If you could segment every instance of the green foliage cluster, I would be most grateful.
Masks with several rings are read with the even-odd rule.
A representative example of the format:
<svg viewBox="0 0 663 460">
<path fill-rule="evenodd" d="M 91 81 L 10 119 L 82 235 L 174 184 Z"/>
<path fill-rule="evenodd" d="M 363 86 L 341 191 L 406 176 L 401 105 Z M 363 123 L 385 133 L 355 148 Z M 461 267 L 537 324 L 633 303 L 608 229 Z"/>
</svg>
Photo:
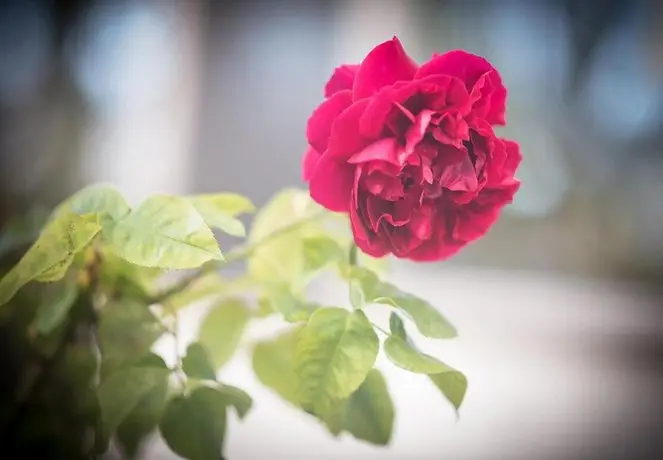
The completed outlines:
<svg viewBox="0 0 663 460">
<path fill-rule="evenodd" d="M 456 330 L 430 303 L 383 280 L 385 263 L 357 252 L 343 216 L 323 211 L 302 190 L 284 189 L 258 211 L 248 198 L 230 192 L 184 197 L 159 195 L 150 197 L 133 210 L 115 187 L 101 184 L 85 188 L 65 201 L 48 218 L 36 240 L 0 280 L 0 311 L 25 306 L 25 296 L 37 292 L 36 307 L 27 315 L 26 332 L 33 343 L 52 343 L 42 353 L 45 363 L 57 354 L 76 371 L 70 373 L 87 391 L 95 442 L 85 444 L 87 458 L 105 452 L 111 444 L 118 447 L 126 458 L 135 458 L 145 437 L 157 430 L 174 453 L 191 460 L 221 459 L 228 420 L 248 417 L 254 401 L 244 390 L 216 378 L 220 370 L 233 358 L 251 322 L 276 314 L 290 324 L 284 334 L 251 344 L 255 377 L 296 409 L 308 413 L 335 436 L 345 433 L 368 443 L 385 446 L 392 440 L 395 410 L 384 375 L 374 366 L 380 349 L 395 366 L 426 377 L 458 411 L 468 386 L 465 375 L 418 349 L 405 327 L 408 322 L 424 337 L 447 340 L 456 336 Z M 178 315 L 190 305 L 208 302 L 212 305 L 201 324 L 197 337 L 171 367 L 152 350 L 155 343 L 162 335 L 171 335 L 177 344 Z M 307 284 L 323 273 L 333 273 L 347 284 L 347 305 L 321 305 L 306 297 Z M 88 320 L 95 348 L 63 346 L 74 323 Z M 363 309 L 376 303 L 392 310 L 388 332 L 373 324 Z M 227 252 L 219 248 L 213 229 L 246 240 Z M 245 261 L 245 272 L 232 278 L 222 276 L 220 269 L 236 261 Z M 163 276 L 171 270 L 191 270 L 165 286 Z M 33 383 L 27 380 L 19 406 L 30 397 Z M 254 214 L 249 233 L 238 216 Z M 11 410 L 4 414 L 8 424 L 11 420 Z M 5 237 L 3 247 L 12 245 Z"/>
</svg>

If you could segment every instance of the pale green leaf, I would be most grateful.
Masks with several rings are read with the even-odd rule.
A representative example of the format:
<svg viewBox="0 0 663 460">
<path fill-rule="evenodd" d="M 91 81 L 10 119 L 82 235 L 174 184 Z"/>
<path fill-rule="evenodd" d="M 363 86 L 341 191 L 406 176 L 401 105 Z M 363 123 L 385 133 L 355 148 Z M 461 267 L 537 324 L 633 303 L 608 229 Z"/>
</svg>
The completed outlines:
<svg viewBox="0 0 663 460">
<path fill-rule="evenodd" d="M 15 267 L 10 270 L 0 282 L 0 305 L 9 301 L 18 290 L 29 282 L 47 273 L 45 278 L 51 281 L 56 281 L 64 275 L 75 254 L 84 249 L 100 231 L 96 216 L 92 215 L 79 216 L 74 214 L 65 214 L 49 224 Z"/>
<path fill-rule="evenodd" d="M 221 393 L 223 400 L 226 404 L 232 406 L 235 410 L 239 418 L 243 419 L 252 407 L 253 401 L 250 395 L 240 388 L 233 386 L 224 384 L 220 384 L 216 388 L 219 393 Z"/>
<path fill-rule="evenodd" d="M 109 237 L 111 247 L 117 255 L 134 264 L 147 267 L 171 269 L 180 269 L 195 268 L 212 259 L 223 260 L 220 250 L 212 232 L 207 226 L 195 207 L 184 198 L 172 196 L 156 195 L 147 199 L 136 209 L 114 226 Z"/>
<path fill-rule="evenodd" d="M 199 343 L 193 343 L 188 346 L 186 354 L 182 360 L 182 369 L 188 377 L 193 378 L 207 380 L 216 380 L 216 372 L 212 364 L 207 351 L 203 345 Z"/>
<path fill-rule="evenodd" d="M 114 186 L 107 184 L 94 184 L 79 191 L 70 197 L 57 207 L 53 214 L 54 218 L 57 218 L 63 214 L 68 213 L 73 213 L 81 215 L 93 213 L 99 215 L 99 221 L 105 231 L 109 231 L 114 223 L 125 217 L 130 212 L 130 208 L 123 196 Z"/>
<path fill-rule="evenodd" d="M 407 336 L 402 320 L 393 312 L 390 318 L 391 334 L 384 343 L 384 350 L 389 360 L 396 365 L 410 372 L 426 374 L 455 408 L 458 412 L 466 391 L 468 382 L 464 374 L 433 357 L 419 351 Z"/>
<path fill-rule="evenodd" d="M 391 439 L 395 415 L 395 409 L 385 380 L 381 372 L 376 369 L 372 369 L 362 384 L 350 397 L 345 404 L 344 419 L 343 427 L 356 438 L 378 445 L 388 445 Z"/>
<path fill-rule="evenodd" d="M 220 201 L 218 196 L 214 195 L 200 195 L 189 198 L 189 201 L 193 204 L 208 226 L 216 228 L 232 236 L 243 237 L 247 234 L 243 223 L 223 208 L 223 200 Z"/>
<path fill-rule="evenodd" d="M 379 341 L 371 324 L 362 311 L 349 312 L 341 308 L 330 307 L 316 310 L 303 329 L 296 347 L 295 356 L 295 371 L 300 380 L 300 403 L 304 409 L 312 410 L 316 413 L 325 414 L 338 401 L 346 398 L 359 387 L 375 362 L 379 347 Z"/>
<path fill-rule="evenodd" d="M 454 407 L 458 411 L 464 399 L 467 390 L 468 382 L 466 376 L 461 372 L 453 369 L 446 372 L 435 374 L 429 374 L 428 376 L 436 387 L 442 392 L 445 397 Z"/>
<path fill-rule="evenodd" d="M 313 202 L 307 192 L 294 189 L 286 189 L 275 195 L 256 215 L 249 234 L 249 242 L 254 243 L 262 242 L 252 253 L 248 260 L 247 268 L 250 276 L 257 281 L 264 284 L 284 284 L 291 287 L 296 291 L 302 288 L 305 283 L 306 264 L 303 252 L 303 246 L 304 238 L 316 236 L 325 233 L 319 224 L 309 220 L 319 212 L 319 206 Z M 280 229 L 300 221 L 307 222 L 294 229 L 274 237 L 270 235 Z M 263 241 L 266 237 L 270 237 L 269 241 Z"/>
<path fill-rule="evenodd" d="M 215 369 L 219 369 L 231 359 L 239 345 L 250 316 L 250 311 L 244 300 L 237 298 L 230 298 L 224 300 L 212 307 L 203 320 L 198 335 L 198 339 L 205 347 L 209 354 Z"/>
<path fill-rule="evenodd" d="M 266 298 L 263 298 L 271 305 L 272 309 L 282 314 L 285 320 L 292 323 L 297 322 L 306 321 L 318 306 L 299 297 L 294 295 L 286 286 L 272 286 L 265 291 Z"/>
<path fill-rule="evenodd" d="M 294 352 L 298 336 L 302 329 L 297 328 L 273 339 L 257 343 L 254 348 L 252 362 L 254 372 L 258 380 L 265 386 L 273 390 L 285 400 L 296 406 L 299 402 L 297 390 L 298 384 L 298 378 L 294 370 Z"/>
<path fill-rule="evenodd" d="M 171 450 L 181 457 L 192 460 L 221 460 L 227 420 L 226 405 L 223 394 L 213 387 L 200 386 L 186 396 L 176 396 L 169 401 L 163 415 L 159 425 L 161 435 Z"/>
<path fill-rule="evenodd" d="M 243 214 L 253 213 L 256 209 L 255 205 L 245 196 L 236 193 L 226 192 L 221 193 L 196 195 L 189 198 L 195 201 L 208 203 L 216 209 L 231 217 L 236 217 Z"/>
<path fill-rule="evenodd" d="M 44 271 L 34 278 L 34 281 L 43 282 L 52 282 L 61 280 L 65 275 L 75 259 L 75 255 L 72 254 L 64 259 L 58 263 L 52 266 L 48 269 Z"/>
<path fill-rule="evenodd" d="M 337 262 L 346 256 L 341 246 L 333 238 L 319 234 L 318 236 L 304 237 L 302 241 L 304 264 L 304 270 L 308 272 L 314 273 L 322 269 L 328 265 Z"/>
<path fill-rule="evenodd" d="M 119 425 L 131 412 L 142 399 L 153 390 L 167 381 L 170 371 L 162 367 L 135 366 L 121 369 L 111 375 L 100 384 L 97 392 L 101 416 L 102 428 L 105 435 L 113 433 Z"/>
<path fill-rule="evenodd" d="M 453 325 L 433 306 L 426 301 L 414 295 L 402 291 L 393 285 L 382 281 L 371 271 L 362 267 L 353 267 L 350 281 L 352 289 L 360 290 L 365 304 L 378 303 L 390 305 L 398 309 L 414 322 L 420 333 L 426 337 L 432 338 L 445 339 L 457 337 L 457 332 Z M 357 308 L 362 308 L 357 306 L 353 304 Z"/>
<path fill-rule="evenodd" d="M 72 282 L 58 284 L 55 291 L 54 295 L 49 295 L 45 300 L 38 308 L 32 326 L 38 334 L 48 334 L 60 326 L 76 301 L 78 294 L 78 288 L 76 284 Z"/>
</svg>

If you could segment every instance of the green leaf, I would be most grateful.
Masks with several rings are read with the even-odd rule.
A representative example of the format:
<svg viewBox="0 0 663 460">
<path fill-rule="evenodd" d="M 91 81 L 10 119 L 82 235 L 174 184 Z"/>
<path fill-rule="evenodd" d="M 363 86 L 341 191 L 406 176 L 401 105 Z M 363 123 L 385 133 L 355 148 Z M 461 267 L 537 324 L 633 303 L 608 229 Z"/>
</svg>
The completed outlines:
<svg viewBox="0 0 663 460">
<path fill-rule="evenodd" d="M 61 280 L 65 275 L 72 264 L 75 258 L 76 257 L 72 254 L 56 264 L 52 266 L 35 277 L 33 281 L 44 282 L 52 282 Z"/>
<path fill-rule="evenodd" d="M 413 345 L 406 334 L 402 320 L 393 312 L 390 319 L 391 334 L 384 343 L 384 350 L 389 360 L 397 366 L 414 373 L 428 374 L 431 380 L 458 411 L 463 400 L 467 387 L 467 379 L 461 372 L 456 370 L 437 359 L 421 352 Z"/>
<path fill-rule="evenodd" d="M 109 237 L 112 250 L 119 256 L 132 263 L 140 266 L 170 269 L 180 269 L 195 268 L 212 259 L 224 260 L 214 236 L 194 206 L 184 198 L 172 196 L 156 195 L 147 199 L 136 209 L 114 226 Z"/>
<path fill-rule="evenodd" d="M 219 369 L 231 359 L 239 345 L 250 316 L 250 311 L 244 301 L 238 298 L 232 298 L 221 301 L 210 310 L 202 321 L 198 335 L 199 342 L 204 345 L 210 356 L 215 369 Z"/>
<path fill-rule="evenodd" d="M 4 304 L 11 299 L 16 292 L 27 283 L 46 274 L 45 278 L 51 281 L 56 281 L 64 275 L 75 254 L 81 251 L 88 245 L 101 229 L 96 220 L 96 216 L 92 215 L 79 216 L 74 214 L 66 214 L 53 221 L 46 227 L 37 240 L 13 269 L 8 272 L 0 282 L 0 305 Z"/>
<path fill-rule="evenodd" d="M 201 343 L 193 343 L 188 346 L 186 355 L 182 360 L 182 366 L 183 370 L 188 377 L 209 380 L 216 380 L 216 373 L 205 348 Z"/>
<path fill-rule="evenodd" d="M 300 402 L 303 408 L 322 414 L 327 413 L 338 401 L 346 398 L 359 387 L 374 364 L 379 348 L 379 340 L 371 324 L 362 311 L 349 312 L 341 308 L 330 307 L 316 310 L 310 318 L 308 323 L 303 329 L 296 347 L 295 356 L 295 371 L 300 380 Z"/>
<path fill-rule="evenodd" d="M 195 201 L 208 203 L 216 209 L 231 217 L 235 217 L 244 214 L 252 213 L 257 209 L 250 199 L 237 193 L 224 192 L 222 193 L 197 195 L 189 198 Z"/>
<path fill-rule="evenodd" d="M 442 392 L 445 397 L 454 407 L 458 411 L 464 399 L 467 390 L 468 382 L 466 376 L 460 372 L 452 369 L 448 371 L 436 374 L 429 374 L 428 376 L 435 386 Z"/>
<path fill-rule="evenodd" d="M 220 384 L 216 388 L 222 395 L 224 402 L 234 408 L 239 418 L 242 419 L 245 417 L 252 407 L 253 401 L 250 395 L 240 388 L 233 386 L 224 384 Z"/>
<path fill-rule="evenodd" d="M 385 380 L 381 372 L 376 369 L 372 369 L 362 384 L 350 397 L 345 405 L 345 409 L 343 427 L 356 438 L 378 445 L 386 445 L 390 442 L 393 429 L 395 413 L 394 406 Z"/>
<path fill-rule="evenodd" d="M 314 273 L 322 269 L 328 265 L 337 262 L 345 257 L 345 253 L 337 241 L 330 237 L 322 235 L 306 237 L 302 239 L 304 263 L 304 269 L 308 272 Z"/>
<path fill-rule="evenodd" d="M 107 437 L 116 430 L 119 425 L 150 392 L 167 381 L 170 372 L 167 368 L 159 367 L 135 366 L 133 367 L 123 368 L 112 374 L 99 385 L 98 392 L 98 397 L 101 414 L 102 430 Z"/>
<path fill-rule="evenodd" d="M 128 414 L 117 428 L 116 435 L 126 454 L 131 458 L 136 458 L 141 443 L 146 437 L 150 433 L 156 429 L 166 404 L 168 393 L 168 380 L 166 379 L 145 394 Z M 167 369 L 163 359 L 157 355 L 150 354 L 134 363 L 135 366 L 153 367 Z"/>
<path fill-rule="evenodd" d="M 176 396 L 169 401 L 159 425 L 162 437 L 173 452 L 182 457 L 192 460 L 221 460 L 227 420 L 226 407 L 223 394 L 214 388 L 202 386 L 194 390 L 187 396 Z"/>
<path fill-rule="evenodd" d="M 98 338 L 101 351 L 105 359 L 116 359 L 122 361 L 132 357 L 141 356 L 147 352 L 164 331 L 163 327 L 156 316 L 152 313 L 147 305 L 132 299 L 123 299 L 115 301 L 110 301 L 104 305 L 100 312 Z"/>
<path fill-rule="evenodd" d="M 297 406 L 299 402 L 297 389 L 299 380 L 294 370 L 294 353 L 298 335 L 302 329 L 296 328 L 273 339 L 257 343 L 254 348 L 252 362 L 254 372 L 258 380 L 265 386 L 273 390 L 286 401 Z"/>
<path fill-rule="evenodd" d="M 457 332 L 453 325 L 434 307 L 426 301 L 414 295 L 402 291 L 390 283 L 383 282 L 372 272 L 362 267 L 353 267 L 351 277 L 351 287 L 361 291 L 365 304 L 377 303 L 390 305 L 401 311 L 413 321 L 421 334 L 430 338 L 447 339 L 457 337 Z M 362 308 L 357 306 L 353 303 L 354 308 Z"/>
<path fill-rule="evenodd" d="M 93 213 L 98 214 L 100 223 L 105 231 L 110 230 L 113 224 L 123 218 L 130 213 L 131 209 L 120 192 L 114 186 L 107 184 L 94 184 L 79 191 L 63 202 L 53 213 L 54 218 L 57 218 L 63 214 L 70 213 L 74 213 L 80 215 Z"/>
<path fill-rule="evenodd" d="M 164 270 L 156 268 L 142 267 L 131 263 L 118 256 L 106 247 L 102 246 L 101 251 L 102 269 L 100 275 L 100 288 L 112 298 L 119 296 L 128 297 L 144 302 L 150 302 L 155 293 L 155 280 Z"/>
<path fill-rule="evenodd" d="M 208 226 L 217 228 L 232 236 L 243 237 L 247 234 L 243 223 L 223 208 L 223 204 L 227 204 L 224 196 L 210 195 L 197 195 L 188 199 L 198 211 Z"/>
<path fill-rule="evenodd" d="M 249 257 L 247 265 L 248 272 L 251 277 L 262 284 L 284 284 L 297 291 L 305 285 L 304 275 L 306 271 L 306 265 L 303 252 L 303 246 L 304 238 L 316 236 L 325 233 L 317 222 L 308 222 L 320 209 L 318 205 L 313 202 L 307 192 L 294 189 L 286 189 L 275 195 L 256 215 L 249 236 L 249 242 L 255 244 L 269 236 L 269 240 L 260 244 Z M 275 237 L 270 236 L 278 230 L 299 221 L 307 222 L 290 231 Z"/>
<path fill-rule="evenodd" d="M 39 306 L 32 325 L 35 331 L 39 334 L 45 335 L 50 333 L 60 326 L 76 301 L 78 294 L 78 288 L 76 283 L 70 282 L 58 284 L 54 296 L 50 296 Z"/>
<path fill-rule="evenodd" d="M 272 286 L 265 291 L 266 299 L 275 311 L 281 313 L 286 321 L 293 323 L 307 321 L 310 315 L 319 307 L 311 302 L 306 301 L 295 295 L 285 286 Z"/>
</svg>

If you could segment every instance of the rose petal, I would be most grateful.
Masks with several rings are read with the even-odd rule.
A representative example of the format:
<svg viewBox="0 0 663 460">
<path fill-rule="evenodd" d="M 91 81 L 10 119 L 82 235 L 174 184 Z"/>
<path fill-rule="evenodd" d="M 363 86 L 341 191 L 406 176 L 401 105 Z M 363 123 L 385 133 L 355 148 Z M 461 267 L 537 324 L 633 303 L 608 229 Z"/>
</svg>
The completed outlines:
<svg viewBox="0 0 663 460">
<path fill-rule="evenodd" d="M 477 111 L 477 115 L 485 119 L 492 124 L 505 125 L 506 95 L 506 90 L 498 73 L 495 69 L 486 59 L 462 50 L 454 50 L 443 54 L 434 55 L 432 59 L 419 68 L 414 78 L 417 79 L 439 74 L 449 75 L 459 78 L 464 82 L 467 89 L 472 95 L 474 102 L 474 107 Z"/>
<path fill-rule="evenodd" d="M 362 62 L 356 75 L 353 88 L 354 97 L 354 101 L 368 97 L 374 94 L 381 88 L 399 81 L 406 80 L 411 80 L 417 71 L 417 65 L 407 54 L 397 38 L 393 36 L 392 40 L 383 43 L 375 47 L 365 58 Z"/>
<path fill-rule="evenodd" d="M 335 94 L 330 98 L 321 103 L 314 111 L 308 120 L 306 133 L 309 144 L 319 152 L 324 152 L 327 148 L 328 141 L 334 121 L 337 117 L 340 114 L 352 104 L 352 93 L 349 91 L 342 91 Z"/>
<path fill-rule="evenodd" d="M 318 203 L 324 207 L 335 212 L 347 212 L 350 202 L 351 193 L 353 186 L 353 167 L 346 163 L 337 161 L 327 153 L 321 156 L 310 180 L 309 188 L 311 197 Z"/>
<path fill-rule="evenodd" d="M 306 151 L 303 158 L 302 171 L 302 176 L 304 181 L 307 182 L 309 181 L 313 174 L 320 158 L 320 153 L 310 146 L 309 146 Z"/>
<path fill-rule="evenodd" d="M 435 112 L 431 110 L 422 110 L 417 116 L 414 124 L 409 127 L 405 135 L 406 141 L 405 152 L 411 154 L 416 146 L 423 140 L 433 115 Z"/>
<path fill-rule="evenodd" d="M 347 161 L 352 164 L 356 164 L 377 161 L 383 161 L 400 167 L 403 163 L 402 149 L 395 138 L 384 138 L 373 143 L 351 156 Z"/>
<path fill-rule="evenodd" d="M 337 116 L 331 128 L 331 133 L 329 137 L 328 148 L 328 154 L 340 160 L 345 160 L 371 143 L 374 139 L 368 138 L 361 134 L 359 128 L 359 121 L 367 106 L 369 99 L 364 99 L 353 104 Z"/>
<path fill-rule="evenodd" d="M 356 74 L 359 68 L 359 65 L 343 65 L 336 68 L 324 88 L 325 98 L 328 98 L 340 91 L 347 90 L 351 90 L 353 86 Z"/>
<path fill-rule="evenodd" d="M 478 182 L 475 170 L 473 165 L 466 150 L 443 146 L 440 150 L 435 168 L 440 172 L 439 181 L 440 185 L 445 188 L 452 191 L 471 192 L 477 190 Z"/>
<path fill-rule="evenodd" d="M 519 144 L 513 141 L 505 139 L 501 139 L 504 144 L 506 151 L 507 155 L 503 167 L 505 176 L 513 177 L 522 160 L 522 156 Z"/>
</svg>

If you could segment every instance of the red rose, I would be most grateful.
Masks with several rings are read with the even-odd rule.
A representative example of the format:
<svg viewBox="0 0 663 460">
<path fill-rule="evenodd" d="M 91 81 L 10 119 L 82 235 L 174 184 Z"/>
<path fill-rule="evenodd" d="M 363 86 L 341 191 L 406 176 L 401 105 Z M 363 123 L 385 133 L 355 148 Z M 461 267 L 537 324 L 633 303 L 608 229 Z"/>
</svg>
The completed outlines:
<svg viewBox="0 0 663 460">
<path fill-rule="evenodd" d="M 468 243 L 484 235 L 496 220 L 502 208 L 511 201 L 520 184 L 514 174 L 521 160 L 518 144 L 495 136 L 492 125 L 505 125 L 506 90 L 497 71 L 484 58 L 459 50 L 436 55 L 420 67 L 409 58 L 398 39 L 394 38 L 372 49 L 359 66 L 348 65 L 337 68 L 325 88 L 325 99 L 312 114 L 307 125 L 308 148 L 303 160 L 303 174 L 314 200 L 331 211 L 349 213 L 356 245 L 367 254 L 377 257 L 392 253 L 397 257 L 421 261 L 434 261 L 449 257 Z"/>
</svg>

